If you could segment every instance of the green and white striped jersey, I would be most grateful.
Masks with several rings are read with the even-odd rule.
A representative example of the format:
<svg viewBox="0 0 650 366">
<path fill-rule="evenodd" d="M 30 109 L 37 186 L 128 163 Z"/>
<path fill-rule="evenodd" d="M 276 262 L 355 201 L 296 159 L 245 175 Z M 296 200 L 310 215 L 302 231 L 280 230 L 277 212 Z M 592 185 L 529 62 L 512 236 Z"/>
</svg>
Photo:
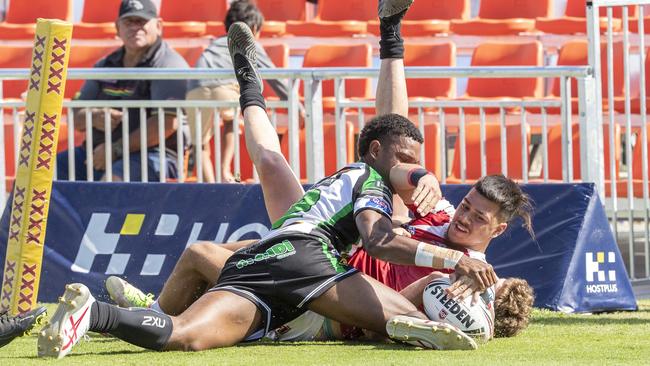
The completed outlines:
<svg viewBox="0 0 650 366">
<path fill-rule="evenodd" d="M 334 174 L 320 181 L 307 191 L 301 200 L 296 203 L 277 221 L 272 225 L 272 230 L 267 236 L 272 236 L 289 231 L 298 231 L 316 235 L 327 240 L 340 252 L 346 251 L 359 240 L 359 232 L 355 223 L 355 215 L 367 208 L 376 211 L 390 219 L 392 215 L 392 192 L 377 171 L 365 163 L 354 163 L 343 168 Z"/>
</svg>

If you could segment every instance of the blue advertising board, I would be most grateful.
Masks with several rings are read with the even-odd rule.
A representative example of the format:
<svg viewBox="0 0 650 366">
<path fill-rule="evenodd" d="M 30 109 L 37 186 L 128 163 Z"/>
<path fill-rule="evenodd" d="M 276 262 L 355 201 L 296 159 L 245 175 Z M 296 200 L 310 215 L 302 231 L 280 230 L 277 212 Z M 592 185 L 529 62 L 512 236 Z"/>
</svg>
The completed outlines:
<svg viewBox="0 0 650 366">
<path fill-rule="evenodd" d="M 100 298 L 107 298 L 103 282 L 110 275 L 120 275 L 147 292 L 158 293 L 184 249 L 195 241 L 213 241 L 218 243 L 257 238 L 265 234 L 270 226 L 259 185 L 212 184 L 103 183 L 55 182 L 50 209 L 39 298 L 40 302 L 53 302 L 60 296 L 66 283 L 83 282 Z M 601 204 L 592 184 L 530 184 L 523 187 L 536 203 L 533 224 L 536 235 L 534 239 L 515 221 L 504 234 L 493 240 L 487 251 L 488 261 L 493 264 L 499 276 L 525 277 L 536 292 L 536 306 L 568 312 L 589 312 L 636 309 L 636 302 L 619 252 Z M 466 185 L 447 185 L 442 187 L 446 198 L 456 205 L 471 188 Z M 0 261 L 5 259 L 9 204 L 0 222 Z"/>
</svg>

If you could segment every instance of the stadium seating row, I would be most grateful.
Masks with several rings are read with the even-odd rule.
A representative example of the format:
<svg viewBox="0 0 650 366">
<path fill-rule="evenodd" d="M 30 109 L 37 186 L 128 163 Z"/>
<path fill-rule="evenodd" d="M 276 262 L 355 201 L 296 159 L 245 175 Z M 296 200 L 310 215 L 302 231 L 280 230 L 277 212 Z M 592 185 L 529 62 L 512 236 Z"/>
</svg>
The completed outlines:
<svg viewBox="0 0 650 366">
<path fill-rule="evenodd" d="M 469 78 L 466 91 L 460 99 L 541 98 L 560 98 L 560 83 L 555 79 L 546 96 L 543 90 L 543 80 L 539 78 L 521 79 L 499 79 Z M 481 43 L 473 52 L 471 65 L 479 67 L 494 66 L 544 66 L 542 45 L 536 41 L 509 43 Z M 314 45 L 304 54 L 303 67 L 372 67 L 372 50 L 369 44 L 349 45 Z M 405 61 L 406 66 L 456 66 L 456 47 L 452 42 L 406 44 Z M 450 78 L 435 79 L 408 79 L 407 84 L 409 95 L 413 100 L 424 98 L 457 99 L 456 79 Z M 112 51 L 114 46 L 74 45 L 71 52 L 70 68 L 92 67 L 99 59 Z M 563 66 L 588 65 L 588 49 L 586 40 L 568 41 L 561 47 L 556 64 Z M 613 44 L 614 58 L 613 66 L 614 80 L 613 88 L 614 107 L 617 112 L 624 112 L 623 44 L 618 42 Z M 28 68 L 31 60 L 31 47 L 0 45 L 0 68 Z M 346 96 L 351 98 L 372 99 L 371 79 L 351 79 L 346 81 Z M 285 43 L 264 46 L 277 67 L 288 67 L 289 49 Z M 27 81 L 4 81 L 3 86 L 3 95 L 5 99 L 20 98 L 27 85 Z M 176 50 L 193 66 L 204 49 L 203 45 L 191 46 L 175 46 Z M 333 81 L 324 81 L 323 86 L 324 107 L 328 110 L 334 109 L 334 90 Z M 606 47 L 602 44 L 601 61 L 603 76 L 602 95 L 607 98 L 608 88 Z M 72 98 L 80 89 L 82 81 L 72 80 L 66 86 L 65 97 Z M 632 90 L 631 113 L 640 113 L 640 103 L 637 90 Z M 577 83 L 574 79 L 572 83 L 573 106 L 572 111 L 578 114 Z M 650 57 L 646 57 L 646 75 L 650 75 Z M 646 77 L 646 89 L 650 96 L 650 77 Z M 272 88 L 265 88 L 267 98 L 273 96 Z M 549 108 L 548 113 L 557 114 L 560 110 Z M 609 103 L 606 98 L 603 103 L 606 109 Z"/>
<path fill-rule="evenodd" d="M 585 0 L 568 0 L 564 17 L 551 18 L 553 0 L 481 0 L 478 17 L 469 19 L 470 0 L 430 0 L 416 2 L 408 13 L 402 25 L 403 36 L 428 36 L 444 33 L 451 33 L 463 35 L 514 35 L 524 32 L 541 32 L 555 34 L 573 34 L 586 33 Z M 266 22 L 262 30 L 262 36 L 280 36 L 285 35 L 327 37 L 342 37 L 363 34 L 379 34 L 379 25 L 376 16 L 376 0 L 355 0 L 341 6 L 340 0 L 320 0 L 315 19 L 306 18 L 306 0 L 257 0 L 258 5 L 265 16 Z M 224 34 L 223 20 L 227 7 L 228 0 L 162 0 L 160 13 L 163 20 L 165 38 L 187 38 L 211 35 L 216 36 Z M 39 17 L 72 20 L 73 0 L 31 0 L 10 2 L 5 21 L 0 24 L 0 39 L 29 39 L 33 37 L 35 19 Z M 114 38 L 115 34 L 114 24 L 120 0 L 85 0 L 81 21 L 75 25 L 73 36 L 77 38 L 90 39 Z M 614 9 L 613 31 L 621 31 L 621 7 Z M 638 31 L 634 8 L 630 7 L 630 31 Z M 604 31 L 606 27 L 605 14 L 601 14 L 600 28 Z M 650 25 L 650 17 L 643 20 Z"/>
</svg>

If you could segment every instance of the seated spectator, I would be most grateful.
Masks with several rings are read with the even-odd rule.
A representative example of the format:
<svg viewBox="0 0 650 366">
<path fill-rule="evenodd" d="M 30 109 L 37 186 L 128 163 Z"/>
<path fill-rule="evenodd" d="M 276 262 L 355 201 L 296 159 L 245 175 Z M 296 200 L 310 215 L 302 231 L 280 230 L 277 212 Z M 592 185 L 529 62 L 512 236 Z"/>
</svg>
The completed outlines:
<svg viewBox="0 0 650 366">
<path fill-rule="evenodd" d="M 216 79 L 212 80 L 189 80 L 187 100 L 230 100 L 237 101 L 239 97 L 239 87 L 235 79 Z M 224 130 L 221 143 L 222 150 L 221 157 L 221 176 L 223 182 L 232 182 L 236 181 L 231 169 L 234 153 L 234 141 L 233 124 L 235 109 L 231 108 L 224 108 L 219 110 L 220 116 L 224 124 Z M 246 23 L 258 38 L 263 22 L 263 16 L 257 7 L 247 0 L 236 0 L 231 3 L 224 22 L 227 33 L 231 24 L 240 21 Z M 228 49 L 227 37 L 223 36 L 212 41 L 210 45 L 203 53 L 195 65 L 198 68 L 208 68 L 234 70 Z M 213 110 L 205 107 L 201 112 L 201 130 L 202 141 L 197 142 L 202 144 L 202 167 L 204 182 L 215 182 L 215 174 L 210 154 L 209 142 L 213 134 Z M 257 43 L 257 58 L 259 68 L 274 68 L 275 66 L 259 43 Z M 288 88 L 282 81 L 269 79 L 269 83 L 280 99 L 286 100 L 288 95 Z M 187 112 L 191 138 L 195 146 L 197 121 L 195 108 L 190 108 Z"/>
<path fill-rule="evenodd" d="M 146 123 L 147 159 L 147 173 L 149 181 L 159 181 L 161 169 L 165 169 L 165 176 L 169 178 L 177 178 L 176 139 L 179 124 L 175 108 L 164 110 L 164 134 L 167 160 L 164 167 L 160 166 L 159 150 L 158 109 L 146 109 L 146 121 L 140 121 L 140 108 L 130 108 L 128 112 L 128 136 L 122 136 L 123 109 L 110 109 L 110 119 L 113 181 L 124 180 L 124 159 L 128 158 L 131 181 L 142 181 L 140 152 L 141 147 L 140 127 L 142 123 Z M 162 39 L 162 23 L 158 16 L 157 9 L 151 0 L 124 0 L 121 4 L 116 25 L 118 37 L 122 40 L 123 46 L 98 62 L 94 67 L 101 68 L 133 67 L 152 68 L 190 68 L 186 61 Z M 183 100 L 186 92 L 186 80 L 89 80 L 84 83 L 78 99 L 85 100 Z M 93 180 L 105 179 L 106 163 L 105 117 L 103 108 L 90 108 L 92 123 L 92 148 Z M 80 180 L 88 180 L 86 165 L 87 161 L 85 143 L 74 150 L 75 164 L 75 179 Z M 69 150 L 57 155 L 57 177 L 61 180 L 69 179 L 68 168 Z M 75 111 L 75 130 L 86 131 L 86 109 Z M 128 138 L 129 151 L 123 151 L 123 138 Z"/>
</svg>

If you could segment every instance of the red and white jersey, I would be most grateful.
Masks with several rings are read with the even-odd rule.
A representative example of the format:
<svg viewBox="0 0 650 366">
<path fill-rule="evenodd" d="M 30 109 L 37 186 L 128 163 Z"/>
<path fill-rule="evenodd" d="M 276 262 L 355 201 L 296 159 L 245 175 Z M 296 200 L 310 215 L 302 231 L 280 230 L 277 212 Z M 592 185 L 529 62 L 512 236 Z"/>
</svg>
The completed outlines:
<svg viewBox="0 0 650 366">
<path fill-rule="evenodd" d="M 369 256 L 365 250 L 360 248 L 349 258 L 349 264 L 395 290 L 400 291 L 412 283 L 428 275 L 434 271 L 450 274 L 453 270 L 392 264 Z M 455 209 L 448 200 L 441 199 L 432 212 L 424 216 L 418 215 L 414 207 L 408 207 L 415 216 L 404 228 L 410 232 L 412 239 L 443 247 L 447 247 L 447 232 L 451 219 L 455 213 Z M 486 261 L 484 253 L 465 248 L 464 253 L 474 259 Z"/>
</svg>

